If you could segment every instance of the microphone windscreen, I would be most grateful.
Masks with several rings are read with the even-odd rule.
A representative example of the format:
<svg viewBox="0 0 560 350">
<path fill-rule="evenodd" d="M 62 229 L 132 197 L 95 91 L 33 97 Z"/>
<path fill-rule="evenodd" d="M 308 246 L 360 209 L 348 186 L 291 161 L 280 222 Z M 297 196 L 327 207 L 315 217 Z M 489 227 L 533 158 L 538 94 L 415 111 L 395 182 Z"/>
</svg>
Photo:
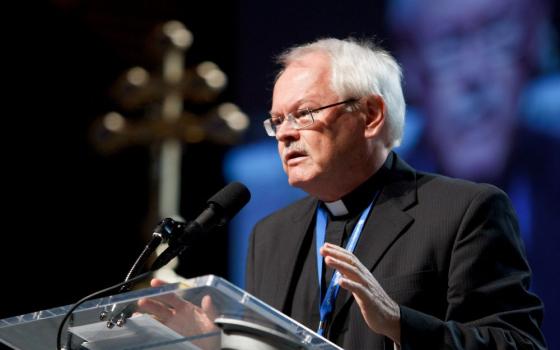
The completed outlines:
<svg viewBox="0 0 560 350">
<path fill-rule="evenodd" d="M 226 186 L 208 200 L 207 204 L 215 204 L 223 210 L 223 214 L 227 219 L 231 219 L 234 216 L 247 204 L 250 199 L 251 195 L 246 186 L 239 182 L 232 182 Z"/>
</svg>

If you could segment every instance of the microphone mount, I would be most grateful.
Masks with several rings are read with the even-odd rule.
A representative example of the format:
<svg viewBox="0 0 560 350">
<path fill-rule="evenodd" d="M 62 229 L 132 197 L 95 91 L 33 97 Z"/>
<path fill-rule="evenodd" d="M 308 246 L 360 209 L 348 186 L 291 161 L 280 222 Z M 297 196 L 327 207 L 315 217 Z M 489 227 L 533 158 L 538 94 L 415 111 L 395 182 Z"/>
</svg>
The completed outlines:
<svg viewBox="0 0 560 350">
<path fill-rule="evenodd" d="M 181 236 L 184 231 L 186 224 L 182 222 L 176 221 L 170 218 L 162 219 L 155 228 L 151 239 L 137 259 L 128 273 L 123 282 L 126 282 L 138 274 L 145 263 L 150 256 L 161 243 L 166 243 L 171 242 Z M 130 317 L 134 310 L 129 305 L 116 312 L 117 305 L 113 304 L 111 308 L 107 308 L 101 313 L 99 317 L 101 321 L 108 319 L 107 324 L 107 328 L 112 328 L 116 325 L 120 327 L 126 323 L 126 319 Z M 120 288 L 119 292 L 122 293 L 130 289 L 130 284 L 125 284 Z"/>
</svg>

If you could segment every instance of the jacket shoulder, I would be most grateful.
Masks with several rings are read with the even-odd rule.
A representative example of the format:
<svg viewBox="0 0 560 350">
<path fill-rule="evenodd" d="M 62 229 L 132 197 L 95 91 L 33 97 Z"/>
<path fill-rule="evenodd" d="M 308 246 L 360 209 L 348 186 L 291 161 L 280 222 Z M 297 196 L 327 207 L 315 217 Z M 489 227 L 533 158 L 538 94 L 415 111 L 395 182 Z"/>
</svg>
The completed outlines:
<svg viewBox="0 0 560 350">
<path fill-rule="evenodd" d="M 301 220 L 308 216 L 315 208 L 318 200 L 310 196 L 307 196 L 293 203 L 270 214 L 256 223 L 254 231 L 257 231 L 271 227 L 271 226 L 276 227 L 279 225 L 293 225 L 293 223 Z"/>
<path fill-rule="evenodd" d="M 467 180 L 455 178 L 437 174 L 421 172 L 417 172 L 417 183 L 419 194 L 429 195 L 432 197 L 439 197 L 443 200 L 462 200 L 471 201 L 476 198 L 493 197 L 507 197 L 506 193 L 502 190 L 494 185 L 486 183 L 479 183 Z"/>
</svg>

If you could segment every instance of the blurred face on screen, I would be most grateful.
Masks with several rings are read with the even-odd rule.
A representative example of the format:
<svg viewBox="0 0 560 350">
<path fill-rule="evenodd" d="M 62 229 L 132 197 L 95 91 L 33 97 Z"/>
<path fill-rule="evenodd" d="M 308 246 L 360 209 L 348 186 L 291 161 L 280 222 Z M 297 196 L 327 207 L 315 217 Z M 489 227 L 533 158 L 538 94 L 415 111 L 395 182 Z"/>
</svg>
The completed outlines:
<svg viewBox="0 0 560 350">
<path fill-rule="evenodd" d="M 453 0 L 430 0 L 423 6 L 419 6 L 415 22 L 417 30 L 410 32 L 410 41 L 414 42 L 416 56 L 402 61 L 414 63 L 404 68 L 419 77 L 420 82 L 413 93 L 426 114 L 427 140 L 436 156 L 443 171 L 451 175 L 479 180 L 492 180 L 498 177 L 506 162 L 513 140 L 520 89 L 525 78 L 525 66 L 521 56 L 524 34 L 522 0 L 475 0 L 471 1 Z"/>
</svg>

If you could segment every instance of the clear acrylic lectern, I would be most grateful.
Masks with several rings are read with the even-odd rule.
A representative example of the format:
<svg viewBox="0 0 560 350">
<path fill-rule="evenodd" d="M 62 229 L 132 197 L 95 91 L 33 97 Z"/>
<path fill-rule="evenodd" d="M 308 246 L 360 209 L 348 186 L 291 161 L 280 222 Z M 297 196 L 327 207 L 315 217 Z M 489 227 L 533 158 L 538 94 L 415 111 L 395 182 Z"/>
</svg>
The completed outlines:
<svg viewBox="0 0 560 350">
<path fill-rule="evenodd" d="M 215 276 L 210 275 L 190 279 L 185 283 L 170 284 L 160 287 L 144 289 L 88 301 L 79 307 L 74 313 L 63 332 L 62 343 L 66 349 L 112 350 L 129 349 L 252 349 L 341 349 L 329 341 L 225 280 Z M 15 349 L 30 350 L 55 350 L 57 331 L 61 320 L 72 305 L 46 310 L 0 320 L 0 340 Z M 207 298 L 204 303 L 212 305 L 212 316 L 215 326 L 198 327 L 195 320 L 186 320 L 179 325 L 167 327 L 153 317 L 136 312 L 121 326 L 107 327 L 107 321 L 100 321 L 101 312 L 135 308 L 139 299 L 146 299 L 178 307 L 185 306 L 199 306 L 205 296 L 210 296 L 211 303 Z"/>
</svg>

